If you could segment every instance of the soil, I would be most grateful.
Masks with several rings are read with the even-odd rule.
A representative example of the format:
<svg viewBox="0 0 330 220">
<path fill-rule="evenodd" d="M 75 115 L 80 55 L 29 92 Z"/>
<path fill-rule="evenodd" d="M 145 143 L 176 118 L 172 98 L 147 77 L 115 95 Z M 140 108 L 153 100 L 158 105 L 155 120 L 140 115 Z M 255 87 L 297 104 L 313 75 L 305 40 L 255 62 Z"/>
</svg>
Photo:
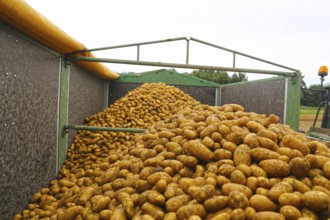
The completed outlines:
<svg viewBox="0 0 330 220">
<path fill-rule="evenodd" d="M 303 114 L 305 115 L 300 115 L 299 130 L 302 131 L 307 132 L 313 124 L 315 119 L 315 115 L 307 115 Z M 319 115 L 317 122 L 315 126 L 316 127 L 320 127 L 321 125 L 322 115 Z"/>
</svg>

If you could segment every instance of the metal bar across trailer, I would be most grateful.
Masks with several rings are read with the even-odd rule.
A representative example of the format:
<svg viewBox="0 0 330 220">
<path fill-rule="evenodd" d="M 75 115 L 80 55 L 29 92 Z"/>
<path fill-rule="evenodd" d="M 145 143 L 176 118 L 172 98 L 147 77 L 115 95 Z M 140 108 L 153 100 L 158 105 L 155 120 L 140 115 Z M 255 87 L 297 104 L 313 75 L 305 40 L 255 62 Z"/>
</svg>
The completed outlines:
<svg viewBox="0 0 330 220">
<path fill-rule="evenodd" d="M 74 62 L 78 61 L 97 62 L 113 63 L 122 64 L 137 65 L 152 66 L 171 67 L 190 69 L 206 69 L 210 70 L 229 71 L 235 72 L 254 73 L 277 75 L 290 77 L 294 77 L 297 73 L 297 72 L 274 71 L 270 70 L 249 69 L 245 68 L 235 68 L 227 67 L 209 66 L 203 65 L 181 64 L 173 63 L 155 62 L 145 61 L 123 60 L 119 59 L 97 58 L 83 57 L 77 56 L 73 56 L 69 55 L 71 56 L 67 56 L 67 59 Z"/>
</svg>

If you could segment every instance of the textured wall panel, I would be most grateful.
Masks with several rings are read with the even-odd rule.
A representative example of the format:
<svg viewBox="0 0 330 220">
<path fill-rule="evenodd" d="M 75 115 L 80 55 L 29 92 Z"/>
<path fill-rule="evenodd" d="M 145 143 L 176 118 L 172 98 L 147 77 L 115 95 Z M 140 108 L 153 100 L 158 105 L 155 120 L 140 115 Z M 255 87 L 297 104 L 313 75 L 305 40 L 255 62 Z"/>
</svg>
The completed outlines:
<svg viewBox="0 0 330 220">
<path fill-rule="evenodd" d="M 275 114 L 281 117 L 280 118 L 281 122 L 283 122 L 284 113 L 285 97 L 285 79 L 281 79 L 277 80 L 263 81 L 252 83 L 240 84 L 236 86 L 225 86 L 221 88 L 221 105 L 229 103 L 234 103 L 242 105 L 246 111 L 249 111 L 267 115 L 271 114 Z"/>
<path fill-rule="evenodd" d="M 190 95 L 190 96 L 204 104 L 213 105 L 215 104 L 215 88 L 209 87 L 184 86 L 179 85 L 181 86 L 174 86 L 177 88 Z M 120 98 L 124 96 L 130 91 L 143 84 L 133 83 L 123 83 L 110 81 L 109 90 L 109 104 L 113 103 Z"/>
<path fill-rule="evenodd" d="M 69 124 L 74 125 L 82 125 L 85 118 L 90 116 L 103 110 L 105 98 L 104 93 L 105 80 L 75 65 L 71 65 L 70 74 L 69 100 Z M 72 141 L 76 132 L 70 131 L 68 143 L 72 143 Z"/>
<path fill-rule="evenodd" d="M 32 195 L 43 187 L 48 187 L 51 180 L 56 178 L 56 146 L 58 91 L 59 59 L 47 51 L 38 47 L 10 32 L 0 27 L 0 146 L 0 219 L 11 219 L 13 214 L 21 212 L 27 205 Z"/>
</svg>

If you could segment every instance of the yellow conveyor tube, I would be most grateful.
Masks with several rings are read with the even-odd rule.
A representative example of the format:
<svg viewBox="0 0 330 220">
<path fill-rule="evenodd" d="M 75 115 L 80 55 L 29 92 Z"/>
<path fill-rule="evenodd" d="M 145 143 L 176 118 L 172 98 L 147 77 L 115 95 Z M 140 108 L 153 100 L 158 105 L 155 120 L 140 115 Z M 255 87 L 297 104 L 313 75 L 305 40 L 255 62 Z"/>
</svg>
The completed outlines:
<svg viewBox="0 0 330 220">
<path fill-rule="evenodd" d="M 87 49 L 85 46 L 68 35 L 63 31 L 51 22 L 49 20 L 23 0 L 0 0 L 0 18 L 12 25 L 23 32 L 27 35 L 43 44 L 61 54 L 65 54 L 74 51 Z M 89 71 L 98 75 L 103 78 L 110 80 L 112 79 L 116 79 L 120 76 L 118 74 L 108 69 L 104 64 L 96 62 L 87 62 L 79 61 L 78 64 Z M 90 52 L 76 54 L 80 56 L 93 57 L 95 56 Z"/>
</svg>

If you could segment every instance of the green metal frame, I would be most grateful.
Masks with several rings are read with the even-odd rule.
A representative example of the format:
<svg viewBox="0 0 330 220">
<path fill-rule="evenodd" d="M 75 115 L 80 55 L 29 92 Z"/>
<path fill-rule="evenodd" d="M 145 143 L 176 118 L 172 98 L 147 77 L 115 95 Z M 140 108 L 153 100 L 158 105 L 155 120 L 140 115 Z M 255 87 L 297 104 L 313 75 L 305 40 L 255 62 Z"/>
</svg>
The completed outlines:
<svg viewBox="0 0 330 220">
<path fill-rule="evenodd" d="M 285 124 L 291 125 L 289 126 L 297 131 L 299 128 L 300 110 L 299 112 L 300 107 L 300 103 L 301 83 L 302 78 L 301 74 L 297 74 L 296 77 L 288 78 L 286 80 L 286 87 L 287 85 L 286 92 L 287 92 L 286 97 L 286 101 Z"/>
<path fill-rule="evenodd" d="M 58 147 L 57 154 L 58 152 L 57 159 L 57 172 L 58 172 L 63 164 L 63 163 L 66 158 L 67 147 L 68 141 L 68 136 L 66 132 L 66 126 L 68 123 L 68 119 L 69 97 L 69 90 L 70 68 L 70 63 L 66 60 L 64 56 L 61 59 L 60 77 L 59 88 L 59 97 L 58 120 L 57 149 Z"/>
</svg>

